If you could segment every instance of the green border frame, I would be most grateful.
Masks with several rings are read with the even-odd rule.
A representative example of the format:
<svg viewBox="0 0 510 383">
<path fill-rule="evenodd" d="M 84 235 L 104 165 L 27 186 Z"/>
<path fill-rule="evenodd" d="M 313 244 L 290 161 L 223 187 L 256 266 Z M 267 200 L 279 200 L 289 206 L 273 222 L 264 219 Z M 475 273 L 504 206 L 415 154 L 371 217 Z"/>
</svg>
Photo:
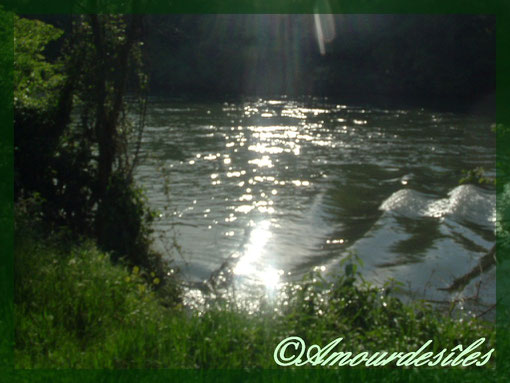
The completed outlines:
<svg viewBox="0 0 510 383">
<path fill-rule="evenodd" d="M 392 13 L 413 14 L 500 14 L 507 7 L 504 0 L 489 0 L 485 1 L 477 0 L 417 0 L 413 1 L 399 0 L 329 0 L 332 13 L 371 13 L 388 14 Z M 144 13 L 182 13 L 199 14 L 210 13 L 215 14 L 224 13 L 228 14 L 245 13 L 279 13 L 300 14 L 311 13 L 317 0 L 146 0 L 139 3 L 145 3 L 135 12 Z M 94 0 L 48 0 L 44 1 L 32 0 L 3 0 L 7 8 L 18 13 L 33 14 L 98 13 L 134 13 L 134 9 L 128 8 L 125 0 L 112 0 L 108 1 Z"/>
<path fill-rule="evenodd" d="M 323 370 L 266 370 L 262 371 L 178 370 L 13 370 L 13 154 L 12 73 L 13 48 L 12 18 L 5 14 L 0 14 L 0 232 L 1 253 L 0 272 L 0 382 L 108 382 L 112 381 L 133 382 L 255 381 L 259 382 L 358 381 L 450 381 L 479 382 L 506 381 L 510 375 L 509 316 L 508 303 L 499 305 L 497 313 L 497 368 L 492 370 L 482 369 L 450 370 L 446 369 L 353 369 Z M 501 0 L 330 0 L 332 13 L 414 14 L 496 14 L 497 32 L 497 72 L 496 123 L 508 125 L 510 121 L 510 83 L 509 69 L 510 33 L 510 2 Z M 98 7 L 79 4 L 85 2 L 92 4 L 96 1 L 56 0 L 3 0 L 1 6 L 6 10 L 21 14 L 112 13 L 187 13 L 192 14 L 217 13 L 313 13 L 314 0 L 149 0 L 144 7 L 136 10 L 128 9 L 124 0 L 111 0 Z M 509 284 L 500 283 L 506 276 L 497 270 L 497 293 L 498 301 L 510 297 Z M 497 141 L 497 158 L 510 153 L 510 136 Z M 498 252 L 499 261 L 510 261 L 510 252 Z M 497 173 L 499 179 L 503 174 Z"/>
<path fill-rule="evenodd" d="M 13 202 L 14 198 L 13 179 L 13 153 L 14 149 L 13 130 L 13 97 L 12 93 L 13 41 L 12 16 L 0 12 L 0 135 L 0 242 L 1 246 L 0 269 L 0 286 L 1 290 L 0 301 L 0 375 L 5 374 L 13 363 L 13 295 L 14 291 L 13 286 Z"/>
</svg>

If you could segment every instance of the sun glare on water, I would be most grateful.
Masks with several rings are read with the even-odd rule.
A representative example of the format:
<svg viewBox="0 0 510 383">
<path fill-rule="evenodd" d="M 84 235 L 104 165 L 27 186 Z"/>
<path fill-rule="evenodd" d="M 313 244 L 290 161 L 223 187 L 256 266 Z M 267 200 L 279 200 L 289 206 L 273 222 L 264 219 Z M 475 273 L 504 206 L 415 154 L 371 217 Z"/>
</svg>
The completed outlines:
<svg viewBox="0 0 510 383">
<path fill-rule="evenodd" d="M 270 265 L 265 265 L 262 259 L 267 244 L 272 235 L 271 230 L 271 222 L 267 220 L 261 222 L 252 230 L 248 244 L 245 247 L 245 249 L 233 271 L 235 276 L 245 277 L 257 280 L 257 282 L 262 284 L 266 289 L 268 293 L 274 292 L 278 287 L 280 283 L 280 272 Z"/>
</svg>

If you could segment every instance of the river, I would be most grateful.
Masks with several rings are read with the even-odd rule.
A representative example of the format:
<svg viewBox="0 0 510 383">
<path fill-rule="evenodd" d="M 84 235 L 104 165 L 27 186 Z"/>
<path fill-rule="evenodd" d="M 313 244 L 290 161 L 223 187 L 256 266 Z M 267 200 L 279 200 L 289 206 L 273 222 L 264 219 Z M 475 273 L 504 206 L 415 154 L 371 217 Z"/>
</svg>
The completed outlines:
<svg viewBox="0 0 510 383">
<path fill-rule="evenodd" d="M 495 270 L 485 272 L 460 291 L 450 293 L 440 289 L 474 268 L 495 242 L 495 188 L 458 184 L 465 170 L 483 167 L 488 176 L 495 176 L 496 142 L 489 117 L 447 112 L 435 112 L 423 108 L 391 109 L 339 104 L 329 100 L 309 97 L 295 100 L 284 98 L 254 99 L 231 102 L 195 102 L 157 98 L 150 101 L 141 148 L 141 160 L 135 176 L 146 190 L 150 204 L 161 213 L 155 224 L 155 246 L 170 256 L 190 285 L 221 279 L 251 297 L 263 293 L 275 296 L 285 281 L 299 279 L 308 271 L 316 269 L 331 277 L 343 271 L 342 259 L 354 254 L 362 261 L 359 270 L 366 280 L 379 285 L 391 278 L 402 282 L 402 297 L 446 302 L 459 299 L 481 309 L 495 303 Z M 181 253 L 175 252 L 174 239 Z"/>
</svg>

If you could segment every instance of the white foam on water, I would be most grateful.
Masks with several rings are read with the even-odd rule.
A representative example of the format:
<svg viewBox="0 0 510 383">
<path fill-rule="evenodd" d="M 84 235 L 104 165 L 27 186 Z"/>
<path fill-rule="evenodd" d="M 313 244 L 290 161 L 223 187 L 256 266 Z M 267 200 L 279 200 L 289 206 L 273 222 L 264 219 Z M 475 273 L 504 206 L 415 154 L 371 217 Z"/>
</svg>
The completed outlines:
<svg viewBox="0 0 510 383">
<path fill-rule="evenodd" d="M 427 195 L 411 189 L 401 189 L 394 193 L 380 205 L 380 210 L 393 214 L 412 218 L 423 215 L 430 202 L 429 198 Z"/>
<path fill-rule="evenodd" d="M 459 220 L 476 224 L 489 229 L 494 229 L 496 220 L 496 198 L 495 193 L 489 193 L 473 185 L 460 185 L 450 191 L 446 198 L 436 199 L 429 195 L 410 189 L 402 189 L 394 193 L 380 205 L 380 209 L 391 214 L 412 218 L 425 217 L 432 217 L 441 218 L 449 216 L 455 220 Z"/>
<path fill-rule="evenodd" d="M 466 274 L 477 267 L 479 260 L 490 250 L 494 243 L 487 238 L 487 231 L 495 230 L 496 212 L 496 193 L 491 193 L 473 185 L 461 185 L 454 188 L 442 199 L 410 189 L 401 189 L 394 193 L 381 204 L 380 208 L 384 213 L 366 234 L 347 250 L 353 251 L 364 261 L 364 266 L 359 269 L 365 280 L 382 285 L 390 278 L 402 282 L 407 296 L 446 302 L 460 299 L 471 301 L 476 298 L 477 304 L 481 307 L 493 304 L 495 300 L 495 268 L 488 270 L 468 283 L 466 287 L 460 291 L 452 293 L 441 289 L 447 287 L 456 279 Z M 421 231 L 408 230 L 400 221 L 400 217 L 408 219 L 416 225 L 435 225 L 430 220 L 436 219 L 439 236 L 421 250 L 413 249 L 408 253 L 398 246 L 407 241 L 414 241 Z M 339 260 L 333 260 L 326 268 L 333 274 L 339 271 Z"/>
</svg>

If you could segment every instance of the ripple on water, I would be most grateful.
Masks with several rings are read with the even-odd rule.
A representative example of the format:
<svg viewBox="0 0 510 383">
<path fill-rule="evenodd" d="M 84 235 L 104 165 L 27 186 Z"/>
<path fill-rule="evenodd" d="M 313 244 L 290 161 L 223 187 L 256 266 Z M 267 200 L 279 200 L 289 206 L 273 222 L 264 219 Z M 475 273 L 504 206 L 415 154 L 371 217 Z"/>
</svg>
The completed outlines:
<svg viewBox="0 0 510 383">
<path fill-rule="evenodd" d="M 159 100 L 151 105 L 148 112 L 148 125 L 142 141 L 141 160 L 136 176 L 147 190 L 149 200 L 155 209 L 164 212 L 155 227 L 158 246 L 165 252 L 164 245 L 174 233 L 184 256 L 172 255 L 189 280 L 200 282 L 210 277 L 229 259 L 240 289 L 246 286 L 246 294 L 257 290 L 254 286 L 273 291 L 288 272 L 297 277 L 315 266 L 328 265 L 328 270 L 339 270 L 338 263 L 350 251 L 356 251 L 364 261 L 366 278 L 375 282 L 391 277 L 414 281 L 413 293 L 423 298 L 435 290 L 429 286 L 441 286 L 472 265 L 494 241 L 495 213 L 495 194 L 472 185 L 457 185 L 463 171 L 480 165 L 494 174 L 495 142 L 489 130 L 490 121 L 452 114 L 431 113 L 425 110 L 388 110 L 327 103 L 319 99 L 290 100 L 282 98 L 228 103 L 193 103 Z M 164 178 L 158 168 L 165 168 L 169 189 L 165 188 Z"/>
</svg>

